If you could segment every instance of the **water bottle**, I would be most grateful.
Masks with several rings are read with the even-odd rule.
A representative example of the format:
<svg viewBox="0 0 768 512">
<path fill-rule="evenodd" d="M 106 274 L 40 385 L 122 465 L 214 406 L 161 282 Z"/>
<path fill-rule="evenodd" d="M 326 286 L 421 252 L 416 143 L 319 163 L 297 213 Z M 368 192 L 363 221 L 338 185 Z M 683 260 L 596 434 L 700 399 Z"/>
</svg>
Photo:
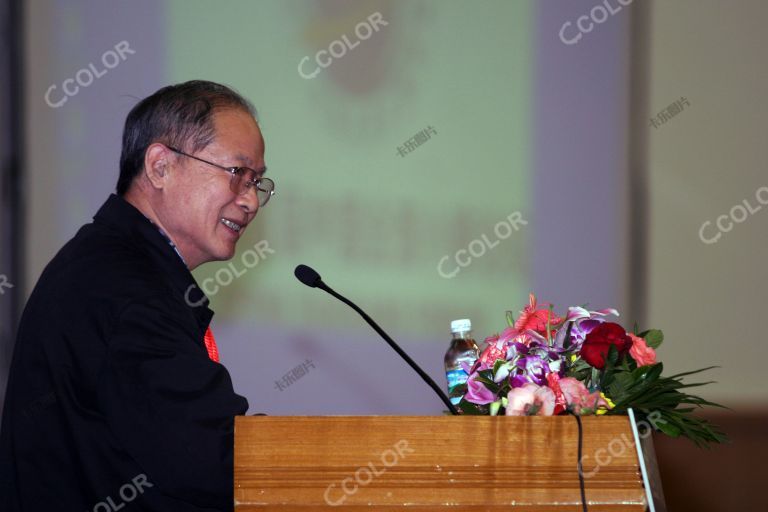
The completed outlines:
<svg viewBox="0 0 768 512">
<path fill-rule="evenodd" d="M 464 393 L 456 388 L 466 383 L 468 376 L 461 363 L 465 363 L 467 367 L 472 367 L 479 356 L 479 351 L 478 346 L 473 338 L 471 330 L 471 322 L 468 318 L 451 321 L 451 330 L 453 337 L 450 346 L 445 355 L 444 360 L 448 389 L 448 395 L 451 401 L 454 405 L 458 405 Z"/>
</svg>

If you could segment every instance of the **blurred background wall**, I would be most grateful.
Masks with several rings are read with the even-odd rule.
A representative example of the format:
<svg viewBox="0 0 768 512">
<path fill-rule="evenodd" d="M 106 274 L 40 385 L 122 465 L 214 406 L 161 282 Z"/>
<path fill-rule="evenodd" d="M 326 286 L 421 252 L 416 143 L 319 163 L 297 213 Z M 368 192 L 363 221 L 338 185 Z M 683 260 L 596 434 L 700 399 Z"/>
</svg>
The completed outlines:
<svg viewBox="0 0 768 512">
<path fill-rule="evenodd" d="M 766 294 L 768 192 L 765 165 L 767 70 L 763 56 L 768 5 L 758 0 L 729 4 L 713 0 L 620 1 L 296 0 L 235 1 L 214 7 L 209 2 L 172 0 L 127 2 L 33 0 L 3 3 L 6 43 L 23 27 L 22 49 L 6 44 L 3 56 L 3 163 L 0 274 L 17 287 L 0 289 L 3 387 L 19 311 L 46 263 L 115 189 L 123 119 L 134 103 L 166 84 L 200 77 L 229 84 L 256 103 L 267 146 L 266 158 L 278 195 L 257 217 L 230 263 L 212 263 L 194 271 L 211 298 L 222 359 L 254 414 L 440 414 L 442 407 L 425 385 L 344 306 L 295 282 L 291 272 L 298 262 L 314 265 L 329 284 L 365 307 L 440 384 L 450 319 L 470 317 L 479 339 L 504 328 L 504 310 L 520 310 L 530 291 L 561 309 L 575 304 L 619 308 L 623 323 L 663 328 L 668 339 L 659 354 L 671 373 L 719 364 L 707 377 L 719 381 L 700 392 L 733 408 L 717 417 L 735 442 L 711 452 L 691 451 L 687 441 L 659 439 L 659 454 L 670 510 L 726 510 L 725 505 L 750 507 L 750 488 L 767 474 L 756 462 L 743 462 L 744 453 L 765 453 L 767 393 L 761 381 L 765 350 L 760 325 Z M 744 476 L 715 498 L 707 494 L 724 474 Z M 285 376 L 301 365 L 308 372 L 292 384 Z"/>
<path fill-rule="evenodd" d="M 687 510 L 766 510 L 765 499 L 758 493 L 766 479 L 768 391 L 762 381 L 768 352 L 761 324 L 768 301 L 768 148 L 768 105 L 764 99 L 768 86 L 768 62 L 762 54 L 767 45 L 768 3 L 758 0 L 731 2 L 684 0 L 665 1 L 653 1 L 647 33 L 650 67 L 647 120 L 649 197 L 648 210 L 648 321 L 664 329 L 668 341 L 661 353 L 669 369 L 682 370 L 716 364 L 721 366 L 707 377 L 719 381 L 700 390 L 734 410 L 712 415 L 733 439 L 733 443 L 706 453 L 664 438 L 657 439 L 668 502 L 686 504 Z M 665 109 L 676 114 L 660 124 L 659 113 Z M 676 101 L 683 104 L 682 112 L 673 106 Z"/>
</svg>

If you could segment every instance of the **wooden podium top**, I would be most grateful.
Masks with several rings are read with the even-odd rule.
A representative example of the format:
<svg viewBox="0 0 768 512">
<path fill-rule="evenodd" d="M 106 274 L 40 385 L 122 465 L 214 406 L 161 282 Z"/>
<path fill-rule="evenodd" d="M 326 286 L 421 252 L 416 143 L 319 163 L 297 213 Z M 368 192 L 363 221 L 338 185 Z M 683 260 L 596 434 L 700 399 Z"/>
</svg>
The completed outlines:
<svg viewBox="0 0 768 512">
<path fill-rule="evenodd" d="M 417 512 L 450 508 L 457 510 L 581 511 L 581 503 L 577 465 L 578 429 L 574 417 L 496 417 L 474 416 L 414 417 L 410 416 L 272 417 L 236 417 L 235 428 L 234 496 L 237 511 L 262 510 L 311 510 L 324 507 L 351 510 L 390 510 L 403 507 Z M 583 417 L 583 462 L 589 511 L 645 510 L 647 505 L 629 418 L 621 416 Z"/>
</svg>

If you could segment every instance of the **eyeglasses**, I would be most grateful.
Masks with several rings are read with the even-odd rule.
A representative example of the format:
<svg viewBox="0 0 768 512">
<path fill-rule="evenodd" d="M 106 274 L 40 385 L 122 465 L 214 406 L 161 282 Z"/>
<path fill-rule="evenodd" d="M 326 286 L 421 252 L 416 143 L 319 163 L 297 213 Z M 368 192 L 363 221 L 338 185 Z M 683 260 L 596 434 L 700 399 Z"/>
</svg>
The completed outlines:
<svg viewBox="0 0 768 512">
<path fill-rule="evenodd" d="M 165 147 L 176 153 L 199 161 L 223 170 L 231 174 L 230 185 L 232 192 L 238 195 L 244 194 L 251 188 L 255 187 L 258 201 L 260 207 L 264 207 L 275 192 L 275 185 L 272 179 L 262 177 L 257 177 L 259 173 L 253 169 L 246 167 L 226 167 L 203 159 L 187 153 L 170 146 Z"/>
</svg>

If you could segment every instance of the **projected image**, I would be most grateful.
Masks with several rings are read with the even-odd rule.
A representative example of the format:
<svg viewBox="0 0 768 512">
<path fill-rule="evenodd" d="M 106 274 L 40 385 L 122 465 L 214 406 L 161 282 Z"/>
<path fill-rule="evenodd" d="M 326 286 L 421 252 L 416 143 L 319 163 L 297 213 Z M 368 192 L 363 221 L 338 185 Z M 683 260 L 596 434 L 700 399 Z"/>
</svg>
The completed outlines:
<svg viewBox="0 0 768 512">
<path fill-rule="evenodd" d="M 482 329 L 498 329 L 494 314 L 500 305 L 527 294 L 528 260 L 526 250 L 531 228 L 529 197 L 530 123 L 530 6 L 525 2 L 398 2 L 374 1 L 239 2 L 235 18 L 229 9 L 193 17 L 189 2 L 171 2 L 169 54 L 173 82 L 198 77 L 204 62 L 207 75 L 233 85 L 255 102 L 266 141 L 268 173 L 277 183 L 277 195 L 257 217 L 231 262 L 204 266 L 195 273 L 222 320 L 323 327 L 358 326 L 341 307 L 330 307 L 293 280 L 292 269 L 299 262 L 313 265 L 329 284 L 370 310 L 387 327 L 414 337 L 440 335 L 453 317 L 471 316 Z M 226 27 L 213 35 L 209 27 Z"/>
</svg>

